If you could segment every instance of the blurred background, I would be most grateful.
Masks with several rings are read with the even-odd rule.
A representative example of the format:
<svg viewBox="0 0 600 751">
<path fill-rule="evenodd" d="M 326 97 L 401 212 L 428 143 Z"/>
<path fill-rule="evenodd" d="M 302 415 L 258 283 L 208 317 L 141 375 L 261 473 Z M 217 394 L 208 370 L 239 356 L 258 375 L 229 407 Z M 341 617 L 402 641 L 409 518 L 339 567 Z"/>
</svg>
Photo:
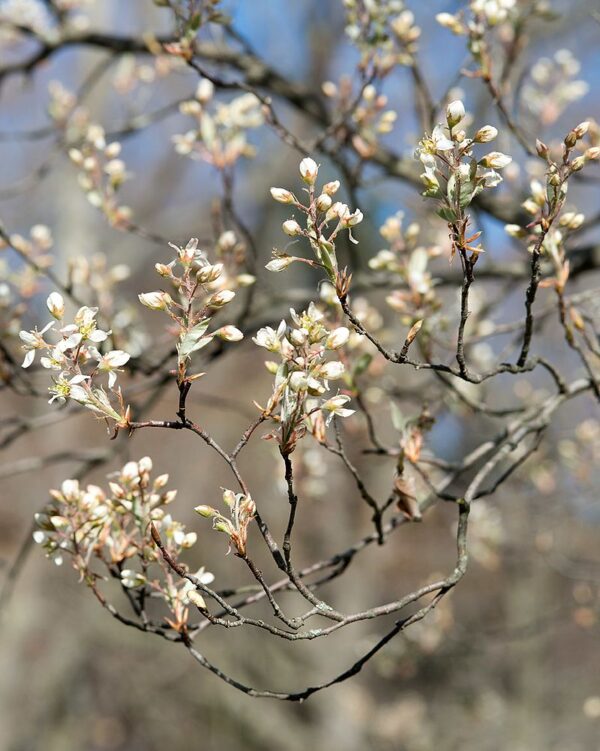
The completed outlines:
<svg viewBox="0 0 600 751">
<path fill-rule="evenodd" d="M 191 510 L 200 503 L 212 503 L 228 476 L 201 443 L 177 432 L 168 436 L 142 433 L 110 445 L 103 425 L 78 412 L 63 411 L 57 421 L 46 400 L 0 392 L 2 462 L 0 466 L 0 581 L 4 582 L 0 620 L 0 748 L 9 751 L 68 751 L 301 750 L 310 746 L 350 750 L 454 751 L 600 751 L 599 609 L 600 601 L 600 428 L 596 402 L 588 395 L 559 410 L 537 454 L 492 498 L 475 504 L 470 540 L 472 563 L 465 581 L 425 620 L 394 640 L 356 677 L 297 705 L 247 698 L 200 669 L 181 648 L 122 626 L 102 611 L 68 565 L 55 568 L 39 550 L 25 549 L 34 513 L 46 502 L 48 490 L 87 467 L 86 482 L 100 483 L 128 460 L 152 455 L 156 474 L 168 472 L 179 494 L 172 514 L 202 535 L 188 562 L 212 570 L 220 587 L 236 582 L 235 559 Z M 190 120 L 176 110 L 119 139 L 130 179 L 119 192 L 142 231 L 127 233 L 111 227 L 87 200 L 52 128 L 46 137 L 18 137 L 47 128 L 48 86 L 54 80 L 77 92 L 107 55 L 102 50 L 71 45 L 28 74 L 0 79 L 0 217 L 7 230 L 27 236 L 34 224 L 48 225 L 54 237 L 55 272 L 64 277 L 73 258 L 84 256 L 99 269 L 125 264 L 130 270 L 116 286 L 115 304 L 140 331 L 136 346 L 147 355 L 165 351 L 163 322 L 137 304 L 137 293 L 156 288 L 154 264 L 172 258 L 166 243 L 213 236 L 214 204 L 222 189 L 212 167 L 175 154 L 170 138 L 187 130 Z M 234 26 L 272 67 L 313 90 L 354 70 L 358 55 L 345 37 L 343 3 L 314 0 L 223 2 Z M 386 624 L 364 623 L 308 644 L 286 644 L 250 630 L 206 630 L 200 650 L 235 676 L 259 686 L 289 689 L 314 684 L 345 669 L 384 633 Z M 370 607 L 447 572 L 454 565 L 453 509 L 438 503 L 420 525 L 404 525 L 383 548 L 372 547 L 325 593 L 342 609 Z M 569 49 L 582 66 L 573 77 L 577 91 L 565 114 L 536 111 L 533 103 L 523 116 L 539 138 L 557 138 L 583 119 L 600 119 L 600 24 L 593 17 L 597 2 L 556 0 L 557 20 L 532 25 L 519 67 L 525 88 L 534 62 Z M 294 456 L 303 506 L 295 544 L 299 566 L 342 550 L 364 534 L 369 516 L 338 460 L 305 443 Z M 94 121 L 117 133 L 143 113 L 156 112 L 193 95 L 198 78 L 184 67 L 164 74 L 150 61 L 124 57 L 107 64 L 84 102 Z M 262 367 L 263 355 L 248 340 L 214 361 L 187 403 L 200 421 L 223 445 L 232 445 L 256 413 L 251 401 L 268 399 L 271 378 Z M 269 198 L 269 186 L 293 187 L 299 157 L 264 126 L 249 133 L 257 155 L 237 165 L 234 193 L 237 211 L 256 239 L 260 271 L 281 239 L 282 209 Z M 377 228 L 398 209 L 417 221 L 424 211 L 418 189 L 373 171 L 355 195 L 366 219 L 356 233 L 360 243 L 356 262 L 362 269 L 382 245 Z M 411 7 L 422 30 L 419 61 L 435 97 L 441 97 L 465 60 L 464 41 L 435 24 L 435 13 L 457 11 L 458 2 L 431 0 Z M 452 462 L 495 431 L 499 423 L 455 401 L 442 408 L 427 442 L 436 455 Z M 84 9 L 92 29 L 124 35 L 171 32 L 170 13 L 144 0 L 102 0 Z M 287 518 L 285 488 L 272 443 L 258 441 L 241 461 L 241 468 L 279 535 Z M 295 268 L 283 276 L 258 272 L 255 328 L 286 315 L 289 301 L 314 285 L 315 276 Z M 409 72 L 401 67 L 382 86 L 399 120 L 384 142 L 409 157 L 420 135 Z M 361 456 L 362 428 L 356 427 L 353 456 L 374 494 L 388 492 L 392 469 L 383 459 Z M 402 370 L 401 375 L 381 371 L 381 385 L 399 391 L 398 404 L 410 413 L 428 382 L 421 374 Z M 483 215 L 479 219 L 496 262 L 518 262 L 524 252 L 502 232 L 503 223 Z M 499 122 L 475 81 L 456 81 L 476 122 Z M 548 386 L 535 379 L 502 380 L 490 398 L 502 404 Z M 383 441 L 397 442 L 386 402 L 376 384 L 370 396 Z M 314 135 L 314 124 L 282 101 L 275 107 L 288 128 L 302 136 Z M 521 313 L 524 281 L 507 290 L 496 321 L 511 321 Z M 42 285 L 28 301 L 25 328 L 46 319 L 44 300 L 52 287 Z M 599 211 L 597 181 L 579 185 L 573 199 L 585 214 Z M 24 58 L 36 42 L 2 40 L 0 68 Z M 149 405 L 147 418 L 170 418 L 176 410 L 175 386 Z M 552 325 L 543 331 L 543 349 L 576 371 Z M 14 415 L 34 421 L 35 429 L 11 439 Z M 507 191 L 519 194 L 528 177 L 525 167 L 507 180 Z M 592 271 L 573 282 L 576 292 L 597 286 L 599 273 Z M 80 458 L 44 462 L 42 457 L 75 448 Z M 6 249 L 0 257 L 5 271 L 19 266 Z M 518 145 L 502 139 L 497 147 L 518 157 Z M 393 320 L 375 291 L 366 298 Z M 323 159 L 322 176 L 337 179 L 335 167 Z M 446 234 L 444 223 L 435 221 L 431 241 Z M 594 226 L 580 243 L 599 241 Z M 499 337 L 491 354 L 503 350 Z"/>
</svg>

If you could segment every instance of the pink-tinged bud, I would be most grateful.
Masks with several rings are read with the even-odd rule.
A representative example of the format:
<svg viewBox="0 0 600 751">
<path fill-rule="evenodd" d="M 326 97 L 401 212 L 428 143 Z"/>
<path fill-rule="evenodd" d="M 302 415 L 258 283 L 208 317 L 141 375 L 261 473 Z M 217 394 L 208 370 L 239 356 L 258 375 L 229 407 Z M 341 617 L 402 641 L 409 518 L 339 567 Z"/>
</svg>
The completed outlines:
<svg viewBox="0 0 600 751">
<path fill-rule="evenodd" d="M 590 160 L 595 160 L 599 158 L 600 156 L 600 147 L 591 147 L 587 149 L 585 153 L 585 157 Z"/>
<path fill-rule="evenodd" d="M 55 319 L 60 320 L 62 319 L 65 311 L 65 305 L 64 300 L 60 294 L 56 292 L 52 292 L 47 299 L 47 306 L 50 313 Z"/>
<path fill-rule="evenodd" d="M 228 290 L 220 290 L 220 291 L 211 296 L 207 302 L 207 306 L 213 308 L 218 308 L 222 307 L 232 301 L 235 296 L 235 292 Z"/>
<path fill-rule="evenodd" d="M 243 333 L 236 327 L 232 325 L 227 325 L 222 327 L 215 332 L 216 335 L 225 341 L 234 342 L 239 341 L 243 339 Z"/>
<path fill-rule="evenodd" d="M 290 204 L 294 202 L 294 197 L 292 193 L 288 190 L 282 188 L 278 188 L 272 187 L 270 191 L 272 198 L 277 201 L 286 204 Z"/>
<path fill-rule="evenodd" d="M 339 189 L 340 185 L 340 181 L 336 180 L 326 183 L 323 187 L 322 192 L 326 194 L 331 196 L 335 194 Z"/>
<path fill-rule="evenodd" d="M 156 272 L 163 277 L 170 277 L 172 273 L 170 266 L 165 264 L 160 263 L 156 263 L 155 268 Z"/>
<path fill-rule="evenodd" d="M 480 162 L 483 166 L 495 169 L 502 169 L 512 162 L 512 157 L 511 157 L 500 152 L 491 152 L 484 157 Z"/>
<path fill-rule="evenodd" d="M 584 121 L 575 127 L 573 130 L 578 140 L 582 138 L 588 131 L 590 125 L 590 121 Z"/>
<path fill-rule="evenodd" d="M 315 161 L 311 158 L 307 157 L 300 162 L 299 168 L 302 179 L 309 185 L 314 185 L 318 174 L 318 167 Z"/>
<path fill-rule="evenodd" d="M 143 293 L 137 296 L 141 303 L 152 310 L 167 310 L 172 303 L 172 299 L 168 293 L 161 291 L 154 291 L 156 292 Z"/>
<path fill-rule="evenodd" d="M 586 162 L 586 156 L 579 156 L 574 159 L 571 163 L 571 170 L 574 172 L 580 171 L 584 166 Z"/>
<path fill-rule="evenodd" d="M 536 139 L 536 150 L 538 155 L 542 158 L 546 158 L 549 153 L 549 148 L 545 143 L 538 139 Z"/>
<path fill-rule="evenodd" d="M 479 129 L 476 133 L 473 140 L 477 143 L 487 143 L 495 139 L 498 134 L 498 130 L 494 127 L 490 125 L 486 125 Z"/>
<path fill-rule="evenodd" d="M 284 233 L 292 237 L 300 235 L 302 233 L 302 229 L 298 223 L 294 220 L 286 220 L 282 226 Z"/>
<path fill-rule="evenodd" d="M 461 100 L 456 100 L 447 104 L 446 113 L 446 117 L 449 127 L 452 127 L 458 124 L 465 116 L 465 107 Z"/>
<path fill-rule="evenodd" d="M 218 263 L 213 265 L 206 265 L 201 267 L 196 273 L 196 277 L 201 284 L 207 284 L 213 282 L 221 276 L 223 269 L 223 263 Z"/>
<path fill-rule="evenodd" d="M 317 199 L 316 204 L 318 211 L 326 211 L 330 208 L 332 204 L 332 200 L 331 196 L 326 193 L 322 193 Z"/>
</svg>

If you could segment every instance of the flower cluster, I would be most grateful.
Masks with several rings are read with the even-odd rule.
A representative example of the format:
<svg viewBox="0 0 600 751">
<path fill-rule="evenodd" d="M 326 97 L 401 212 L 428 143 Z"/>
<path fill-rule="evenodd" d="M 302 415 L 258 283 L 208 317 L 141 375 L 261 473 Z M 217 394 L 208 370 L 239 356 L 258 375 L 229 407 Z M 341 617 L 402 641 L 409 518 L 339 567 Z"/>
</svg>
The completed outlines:
<svg viewBox="0 0 600 751">
<path fill-rule="evenodd" d="M 52 395 L 50 401 L 65 402 L 68 398 L 76 401 L 100 416 L 114 420 L 120 427 L 128 424 L 128 411 L 124 405 L 120 388 L 116 386 L 117 374 L 130 358 L 129 354 L 121 350 L 111 350 L 101 353 L 96 346 L 105 342 L 111 333 L 98 328 L 96 317 L 99 309 L 83 306 L 76 313 L 73 322 L 62 326 L 58 331 L 54 330 L 55 322 L 63 322 L 65 311 L 65 301 L 59 293 L 54 292 L 47 298 L 47 307 L 54 319 L 41 330 L 21 331 L 20 336 L 25 355 L 22 367 L 27 368 L 34 362 L 36 351 L 44 352 L 40 362 L 44 368 L 54 371 L 57 375 L 52 377 L 53 383 L 49 390 Z M 98 377 L 108 375 L 108 394 L 102 386 L 97 386 Z M 59 340 L 51 344 L 45 338 L 51 332 L 60 336 Z M 116 398 L 117 406 L 113 405 L 109 392 Z"/>
<path fill-rule="evenodd" d="M 437 14 L 436 19 L 441 25 L 458 35 L 466 34 L 470 31 L 474 31 L 477 25 L 495 26 L 508 20 L 511 14 L 515 12 L 517 5 L 517 0 L 470 0 L 469 7 L 473 18 L 465 21 L 462 12 L 455 15 L 444 12 Z"/>
<path fill-rule="evenodd" d="M 489 124 L 477 130 L 471 139 L 459 125 L 466 115 L 463 103 L 457 100 L 448 104 L 446 112 L 446 125 L 438 124 L 430 135 L 426 135 L 420 142 L 415 154 L 425 168 L 420 177 L 425 186 L 424 196 L 436 199 L 439 203 L 438 215 L 447 221 L 451 229 L 452 256 L 457 249 L 462 253 L 469 251 L 472 255 L 482 252 L 482 245 L 472 245 L 481 235 L 476 234 L 469 238 L 465 236 L 468 220 L 464 212 L 476 196 L 485 189 L 495 187 L 503 180 L 498 171 L 504 168 L 512 161 L 511 157 L 493 150 L 477 160 L 473 155 L 473 146 L 490 142 L 496 138 L 498 130 Z"/>
<path fill-rule="evenodd" d="M 173 142 L 177 153 L 207 162 L 221 169 L 232 166 L 241 157 L 253 157 L 254 149 L 247 139 L 247 131 L 261 126 L 265 122 L 260 102 L 256 96 L 250 93 L 243 94 L 226 103 L 213 101 L 214 93 L 214 85 L 207 79 L 202 79 L 198 84 L 195 99 L 183 102 L 180 108 L 182 114 L 194 117 L 196 121 L 196 127 L 183 134 L 173 135 Z"/>
<path fill-rule="evenodd" d="M 171 517 L 166 508 L 176 497 L 177 490 L 165 490 L 169 477 L 165 473 L 151 480 L 152 462 L 148 456 L 136 461 L 129 461 L 117 474 L 109 476 L 108 491 L 96 485 L 81 486 L 77 480 L 64 480 L 60 489 L 50 491 L 52 500 L 35 518 L 38 528 L 33 534 L 34 540 L 44 548 L 48 557 L 59 565 L 67 555 L 81 578 L 94 588 L 97 579 L 106 577 L 107 573 L 125 588 L 143 591 L 164 601 L 172 616 L 166 620 L 177 631 L 187 622 L 189 603 L 200 604 L 194 586 L 189 580 L 175 577 L 153 544 L 150 532 L 150 524 L 154 525 L 167 552 L 175 558 L 195 544 L 197 536 Z M 204 584 L 210 584 L 214 577 L 202 569 L 194 575 Z"/>
<path fill-rule="evenodd" d="M 269 415 L 281 428 L 269 436 L 278 442 L 282 453 L 290 454 L 294 449 L 297 441 L 309 429 L 319 439 L 324 438 L 324 428 L 336 414 L 342 418 L 354 413 L 345 406 L 350 399 L 348 395 L 339 393 L 329 399 L 322 396 L 330 389 L 329 381 L 341 379 L 345 373 L 344 363 L 339 360 L 327 360 L 327 354 L 339 351 L 349 341 L 350 331 L 343 326 L 330 330 L 324 323 L 324 316 L 312 302 L 306 312 L 299 314 L 291 309 L 292 327 L 282 320 L 276 331 L 268 326 L 259 330 L 253 340 L 258 345 L 279 356 L 281 362 L 271 361 L 266 362 L 267 369 L 275 376 L 273 393 L 263 413 Z M 322 414 L 327 415 L 324 426 Z"/>
<path fill-rule="evenodd" d="M 324 82 L 322 89 L 325 95 L 333 101 L 335 105 L 334 118 L 343 117 L 344 113 L 352 112 L 351 118 L 356 130 L 352 137 L 352 143 L 356 151 L 364 160 L 373 156 L 377 149 L 380 136 L 391 132 L 398 115 L 394 110 L 387 109 L 388 97 L 382 93 L 378 93 L 376 88 L 373 84 L 369 84 L 362 89 L 359 98 L 354 94 L 351 79 L 345 75 L 340 81 L 339 86 L 331 81 Z"/>
<path fill-rule="evenodd" d="M 521 204 L 533 220 L 525 226 L 514 224 L 505 225 L 505 231 L 512 237 L 528 239 L 528 251 L 548 254 L 556 273 L 555 278 L 542 282 L 542 286 L 553 286 L 561 294 L 569 275 L 569 262 L 566 257 L 566 250 L 564 242 L 569 233 L 577 230 L 582 226 L 585 219 L 583 214 L 575 210 L 563 211 L 568 189 L 568 182 L 570 177 L 584 168 L 587 162 L 600 159 L 600 147 L 587 145 L 584 140 L 588 133 L 590 122 L 584 121 L 569 131 L 563 142 L 560 156 L 554 157 L 550 148 L 541 141 L 537 141 L 538 155 L 546 161 L 545 184 L 536 179 L 530 183 L 531 195 Z"/>
<path fill-rule="evenodd" d="M 7 25 L 7 29 L 15 35 L 19 27 L 30 29 L 37 35 L 48 40 L 55 39 L 55 23 L 52 15 L 42 0 L 1 0 L 0 5 L 0 23 Z M 6 33 L 3 28 L 3 37 Z"/>
<path fill-rule="evenodd" d="M 101 210 L 112 226 L 121 228 L 128 226 L 131 216 L 131 211 L 129 207 L 120 204 L 117 199 L 119 189 L 129 176 L 124 161 L 120 159 L 121 145 L 116 141 L 107 144 L 104 129 L 99 124 L 90 124 L 87 128 L 83 139 L 77 148 L 73 147 L 68 151 L 72 161 L 79 169 L 78 180 L 90 204 Z"/>
<path fill-rule="evenodd" d="M 236 493 L 227 489 L 223 489 L 223 501 L 229 512 L 229 519 L 213 507 L 205 505 L 200 505 L 195 508 L 196 512 L 206 518 L 212 518 L 214 530 L 225 533 L 229 538 L 230 544 L 234 546 L 237 555 L 244 557 L 246 553 L 247 543 L 247 530 L 256 513 L 256 505 L 250 496 L 243 493 Z"/>
<path fill-rule="evenodd" d="M 470 0 L 468 9 L 459 11 L 454 14 L 446 12 L 438 13 L 435 20 L 456 35 L 466 37 L 469 52 L 484 78 L 491 80 L 493 59 L 497 58 L 491 45 L 492 40 L 505 47 L 505 55 L 510 56 L 512 52 L 510 47 L 518 28 L 535 17 L 546 19 L 553 17 L 548 6 L 548 0 L 532 0 L 526 3 L 521 3 L 516 0 Z M 496 29 L 498 33 L 492 34 Z"/>
<path fill-rule="evenodd" d="M 198 239 L 192 238 L 184 248 L 170 244 L 176 252 L 176 258 L 168 264 L 157 263 L 155 267 L 158 274 L 172 284 L 177 293 L 178 301 L 174 300 L 168 292 L 162 290 L 139 294 L 140 303 L 151 309 L 166 312 L 178 328 L 178 383 L 197 379 L 199 375 L 187 377 L 187 367 L 192 354 L 209 344 L 216 336 L 226 341 L 240 341 L 243 337 L 242 332 L 233 325 L 225 325 L 211 332 L 208 329 L 214 316 L 234 299 L 235 291 L 222 287 L 220 281 L 223 271 L 223 263 L 210 263 L 205 253 L 198 248 Z"/>
<path fill-rule="evenodd" d="M 581 66 L 579 62 L 568 49 L 560 49 L 550 58 L 540 58 L 531 68 L 530 73 L 523 86 L 522 94 L 520 98 L 521 106 L 526 108 L 527 113 L 535 119 L 536 124 L 540 123 L 545 126 L 552 125 L 570 104 L 586 95 L 589 89 L 588 84 L 583 80 L 575 78 L 580 73 Z"/>
<path fill-rule="evenodd" d="M 388 247 L 379 251 L 369 262 L 369 267 L 374 270 L 398 277 L 406 285 L 407 289 L 394 290 L 386 298 L 387 304 L 396 311 L 416 319 L 422 318 L 437 306 L 434 290 L 434 281 L 428 269 L 429 260 L 440 255 L 442 251 L 439 246 L 425 246 L 420 243 L 421 228 L 418 223 L 413 222 L 403 229 L 403 213 L 399 212 L 388 218 L 380 229 L 380 233 L 387 242 Z"/>
<path fill-rule="evenodd" d="M 23 258 L 30 262 L 16 267 L 4 261 L 4 259 L 0 260 L 0 269 L 3 279 L 7 279 L 19 292 L 20 297 L 29 298 L 39 291 L 39 282 L 41 274 L 53 264 L 53 257 L 51 250 L 53 246 L 53 239 L 50 229 L 45 225 L 37 224 L 31 227 L 28 238 L 16 233 L 11 234 L 7 241 L 14 250 Z M 6 247 L 6 243 L 0 236 L 0 250 Z"/>
<path fill-rule="evenodd" d="M 407 9 L 403 0 L 379 0 L 379 2 L 362 2 L 362 0 L 344 0 L 346 11 L 346 34 L 361 52 L 361 65 L 366 66 L 371 63 L 378 75 L 387 75 L 396 64 L 409 66 L 413 64 L 421 29 L 416 25 L 413 13 Z"/>
<path fill-rule="evenodd" d="M 352 236 L 351 229 L 363 220 L 363 213 L 357 208 L 353 213 L 347 205 L 333 198 L 341 186 L 338 180 L 327 182 L 319 191 L 315 190 L 319 167 L 314 160 L 307 157 L 301 161 L 299 168 L 301 176 L 306 185 L 305 191 L 308 195 L 308 204 L 304 204 L 289 190 L 282 188 L 270 188 L 273 199 L 281 203 L 291 205 L 304 215 L 303 227 L 294 217 L 284 221 L 282 227 L 285 234 L 292 238 L 303 237 L 308 240 L 315 256 L 316 261 L 275 251 L 273 260 L 268 263 L 266 267 L 269 271 L 279 272 L 284 270 L 294 261 L 301 261 L 310 265 L 323 268 L 334 286 L 342 294 L 346 291 L 343 284 L 348 280 L 338 267 L 335 245 L 337 237 L 342 231 L 348 231 L 351 241 L 357 242 Z"/>
</svg>

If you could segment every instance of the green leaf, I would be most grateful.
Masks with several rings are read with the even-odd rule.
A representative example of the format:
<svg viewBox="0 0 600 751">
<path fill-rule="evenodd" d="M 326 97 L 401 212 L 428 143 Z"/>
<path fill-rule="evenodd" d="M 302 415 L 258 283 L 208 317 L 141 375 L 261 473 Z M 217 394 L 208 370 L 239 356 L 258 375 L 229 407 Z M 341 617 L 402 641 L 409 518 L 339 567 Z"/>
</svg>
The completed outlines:
<svg viewBox="0 0 600 751">
<path fill-rule="evenodd" d="M 453 210 L 448 207 L 442 207 L 436 212 L 438 216 L 450 223 L 457 221 L 457 215 Z"/>
<path fill-rule="evenodd" d="M 209 319 L 206 319 L 195 326 L 183 336 L 177 346 L 178 355 L 178 359 L 180 363 L 190 356 L 194 352 L 204 347 L 213 339 L 213 334 L 207 337 L 203 337 L 209 325 Z"/>
</svg>

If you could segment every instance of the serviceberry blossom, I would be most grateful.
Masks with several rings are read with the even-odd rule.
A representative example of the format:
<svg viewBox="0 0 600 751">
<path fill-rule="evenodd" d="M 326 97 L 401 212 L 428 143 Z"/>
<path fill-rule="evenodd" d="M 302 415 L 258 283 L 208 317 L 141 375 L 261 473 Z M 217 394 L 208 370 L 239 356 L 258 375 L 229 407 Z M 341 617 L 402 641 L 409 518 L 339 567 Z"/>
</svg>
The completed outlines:
<svg viewBox="0 0 600 751">
<path fill-rule="evenodd" d="M 24 368 L 29 367 L 34 359 L 36 350 L 45 351 L 40 359 L 41 365 L 46 369 L 58 373 L 52 377 L 53 384 L 49 389 L 51 402 L 63 403 L 70 399 L 79 403 L 102 417 L 112 419 L 118 426 L 125 426 L 128 421 L 128 411 L 123 402 L 121 391 L 116 385 L 118 372 L 130 359 L 130 354 L 122 350 L 108 350 L 101 353 L 95 345 L 104 343 L 112 332 L 98 328 L 97 321 L 98 309 L 83 306 L 76 312 L 73 323 L 68 323 L 56 331 L 52 322 L 40 331 L 21 331 L 20 335 L 26 355 L 23 364 Z M 54 292 L 48 297 L 47 306 L 56 319 L 63 320 L 65 311 L 65 301 L 59 293 Z M 108 374 L 108 395 L 103 387 L 95 384 L 102 374 Z M 47 342 L 43 336 L 51 330 L 60 337 L 55 343 Z"/>
<path fill-rule="evenodd" d="M 345 366 L 341 360 L 327 360 L 327 354 L 340 351 L 348 342 L 351 333 L 346 327 L 340 326 L 332 330 L 325 325 L 324 315 L 313 302 L 301 315 L 291 308 L 292 326 L 282 320 L 277 330 L 267 326 L 259 330 L 253 340 L 259 346 L 279 355 L 280 362 L 266 362 L 267 369 L 275 375 L 273 393 L 263 412 L 281 427 L 268 436 L 278 442 L 282 451 L 289 453 L 294 450 L 297 441 L 308 429 L 314 432 L 318 413 L 325 407 L 319 400 L 330 388 L 329 381 L 343 379 L 345 375 Z M 349 410 L 345 413 L 336 412 L 342 417 L 353 413 Z M 316 402 L 311 401 L 311 397 L 318 397 Z"/>
</svg>

